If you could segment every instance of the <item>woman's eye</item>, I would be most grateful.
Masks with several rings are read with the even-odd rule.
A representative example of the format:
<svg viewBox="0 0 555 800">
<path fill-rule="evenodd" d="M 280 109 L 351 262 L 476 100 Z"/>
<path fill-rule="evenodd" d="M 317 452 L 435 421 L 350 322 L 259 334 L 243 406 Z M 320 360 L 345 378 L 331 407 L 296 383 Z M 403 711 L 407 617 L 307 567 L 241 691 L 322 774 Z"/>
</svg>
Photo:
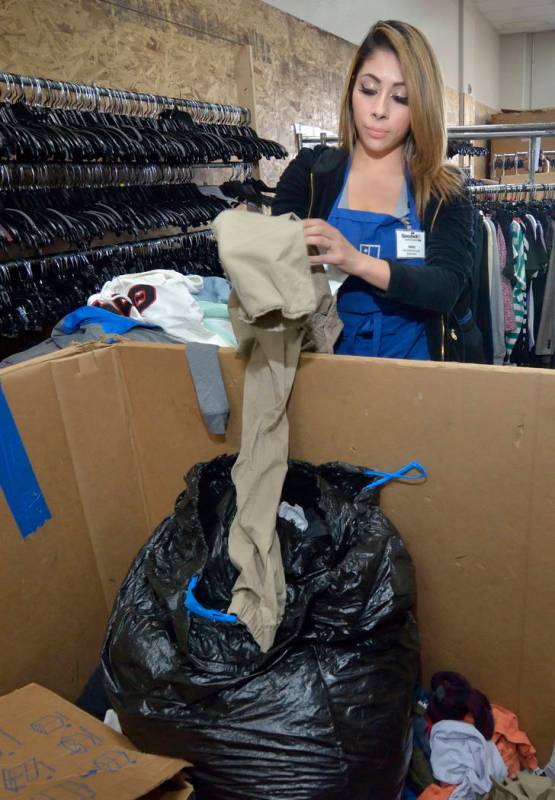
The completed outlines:
<svg viewBox="0 0 555 800">
<path fill-rule="evenodd" d="M 399 96 L 393 96 L 393 99 L 400 104 L 404 105 L 408 105 L 408 99 L 407 97 Z"/>
<path fill-rule="evenodd" d="M 360 86 L 360 91 L 364 94 L 373 96 L 377 94 L 377 90 L 375 89 L 362 86 L 361 88 Z"/>
</svg>

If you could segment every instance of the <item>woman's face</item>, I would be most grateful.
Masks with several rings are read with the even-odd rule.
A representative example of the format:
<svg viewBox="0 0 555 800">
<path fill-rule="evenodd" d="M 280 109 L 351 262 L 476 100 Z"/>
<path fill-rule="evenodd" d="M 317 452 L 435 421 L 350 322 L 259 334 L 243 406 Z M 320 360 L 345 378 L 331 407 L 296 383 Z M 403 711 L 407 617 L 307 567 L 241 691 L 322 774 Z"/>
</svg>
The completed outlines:
<svg viewBox="0 0 555 800">
<path fill-rule="evenodd" d="M 364 61 L 354 82 L 352 94 L 352 103 L 354 119 L 358 140 L 367 152 L 377 155 L 384 155 L 394 150 L 403 144 L 410 130 L 410 112 L 408 104 L 407 91 L 397 55 L 388 50 L 379 49 Z"/>
</svg>

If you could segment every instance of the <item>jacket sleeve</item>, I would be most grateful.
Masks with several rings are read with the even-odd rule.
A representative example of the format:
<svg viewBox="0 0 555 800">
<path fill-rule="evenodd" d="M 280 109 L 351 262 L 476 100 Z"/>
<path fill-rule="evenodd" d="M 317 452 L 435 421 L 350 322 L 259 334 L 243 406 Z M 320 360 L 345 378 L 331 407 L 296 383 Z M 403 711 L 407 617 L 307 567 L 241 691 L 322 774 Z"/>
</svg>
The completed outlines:
<svg viewBox="0 0 555 800">
<path fill-rule="evenodd" d="M 416 307 L 440 313 L 450 313 L 457 301 L 470 282 L 475 249 L 473 235 L 474 218 L 470 196 L 466 194 L 447 204 L 443 203 L 438 213 L 432 231 L 426 230 L 426 267 L 407 265 L 400 261 L 390 261 L 391 277 L 390 284 L 385 296 Z"/>
<path fill-rule="evenodd" d="M 283 173 L 277 185 L 276 194 L 272 204 L 272 215 L 277 215 L 294 212 L 301 220 L 308 216 L 310 201 L 310 173 L 314 158 L 314 151 L 308 148 L 302 148 L 299 153 L 289 164 Z"/>
</svg>

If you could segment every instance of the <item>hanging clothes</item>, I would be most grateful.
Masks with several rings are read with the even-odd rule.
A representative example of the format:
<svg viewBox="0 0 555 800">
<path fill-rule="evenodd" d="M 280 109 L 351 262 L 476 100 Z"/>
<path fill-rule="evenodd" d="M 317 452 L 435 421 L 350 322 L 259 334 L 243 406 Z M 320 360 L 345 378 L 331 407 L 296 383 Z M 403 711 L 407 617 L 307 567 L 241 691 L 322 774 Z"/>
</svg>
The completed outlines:
<svg viewBox="0 0 555 800">
<path fill-rule="evenodd" d="M 535 348 L 536 355 L 540 357 L 552 357 L 555 353 L 555 246 L 552 246 L 551 255 L 548 268 L 538 333 Z M 551 235 L 555 239 L 555 221 L 551 220 Z"/>
<path fill-rule="evenodd" d="M 238 572 L 228 613 L 233 614 L 247 627 L 263 653 L 271 648 L 285 608 L 286 588 L 279 539 L 276 532 L 276 518 L 287 468 L 289 433 L 286 406 L 293 384 L 301 350 L 308 342 L 314 349 L 331 353 L 341 329 L 324 270 L 310 266 L 301 221 L 287 215 L 273 217 L 230 210 L 219 215 L 213 224 L 222 263 L 234 287 L 229 302 L 231 320 L 241 349 L 249 358 L 245 375 L 241 450 L 231 473 L 237 494 L 237 512 L 229 532 L 229 555 Z"/>
<path fill-rule="evenodd" d="M 516 322 L 512 297 L 512 287 L 510 282 L 505 275 L 505 271 L 507 260 L 507 254 L 506 241 L 501 226 L 497 221 L 496 226 L 496 233 L 498 246 L 499 260 L 499 264 L 501 275 L 501 281 L 503 297 L 504 323 L 505 334 L 516 329 Z"/>
<path fill-rule="evenodd" d="M 505 338 L 505 329 L 503 297 L 499 259 L 499 253 L 496 228 L 491 218 L 485 217 L 484 222 L 487 231 L 488 245 L 488 268 L 491 310 L 493 354 L 493 363 L 499 365 L 504 363 L 506 353 Z"/>
<path fill-rule="evenodd" d="M 526 324 L 526 264 L 528 247 L 523 224 L 519 219 L 515 218 L 510 225 L 512 241 L 512 250 L 514 261 L 515 284 L 513 288 L 513 302 L 516 325 L 515 330 L 508 333 L 506 339 L 507 357 L 510 358 L 520 335 Z"/>
<path fill-rule="evenodd" d="M 344 329 L 335 349 L 337 354 L 427 360 L 431 358 L 428 346 L 425 324 L 427 316 L 424 311 L 404 305 L 382 296 L 379 291 L 360 278 L 349 276 L 338 291 L 338 314 L 344 325 Z M 421 226 L 414 200 L 409 184 L 405 182 L 395 215 L 385 214 L 349 209 L 347 189 L 350 167 L 349 161 L 341 191 L 335 201 L 327 221 L 339 230 L 348 241 L 359 251 L 377 258 L 399 260 L 397 232 L 407 230 L 421 232 Z M 425 258 L 402 259 L 408 265 L 425 266 Z"/>
</svg>

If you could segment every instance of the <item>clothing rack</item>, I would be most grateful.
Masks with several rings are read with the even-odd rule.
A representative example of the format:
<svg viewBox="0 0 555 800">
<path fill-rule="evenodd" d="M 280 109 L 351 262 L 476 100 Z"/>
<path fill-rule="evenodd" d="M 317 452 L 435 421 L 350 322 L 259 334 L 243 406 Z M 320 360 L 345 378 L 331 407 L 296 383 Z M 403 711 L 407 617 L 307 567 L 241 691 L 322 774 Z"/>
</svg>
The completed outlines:
<svg viewBox="0 0 555 800">
<path fill-rule="evenodd" d="M 100 188 L 114 186 L 124 186 L 147 185 L 152 186 L 173 185 L 191 182 L 196 171 L 207 169 L 230 169 L 241 172 L 244 178 L 250 177 L 254 165 L 236 161 L 228 162 L 209 162 L 182 167 L 152 164 L 144 166 L 130 165 L 76 164 L 44 164 L 38 165 L 13 163 L 0 165 L 0 190 L 33 190 L 49 188 Z"/>
<path fill-rule="evenodd" d="M 163 111 L 172 109 L 186 111 L 197 123 L 231 124 L 242 126 L 249 126 L 251 119 L 250 110 L 246 107 L 206 102 L 124 90 L 118 90 L 93 84 L 89 85 L 5 72 L 0 72 L 0 102 L 12 103 L 23 102 L 52 109 L 61 108 L 79 111 L 92 111 L 135 116 L 156 117 Z"/>
<path fill-rule="evenodd" d="M 244 185 L 260 160 L 288 156 L 281 144 L 259 137 L 250 126 L 251 112 L 242 106 L 163 96 L 0 71 L 0 109 L 3 131 L 0 152 L 0 332 L 4 356 L 21 349 L 21 340 L 46 336 L 50 326 L 85 301 L 115 275 L 144 270 L 146 263 L 209 275 L 221 274 L 215 239 L 205 226 L 237 200 L 266 201 L 264 186 Z M 200 189 L 194 181 L 215 185 Z M 222 192 L 216 185 L 225 182 Z"/>
<path fill-rule="evenodd" d="M 316 126 L 310 126 L 299 123 L 296 123 L 291 127 L 294 132 L 297 151 L 298 153 L 304 145 L 312 146 L 322 144 L 338 144 L 339 138 L 337 133 L 321 129 Z"/>
<path fill-rule="evenodd" d="M 216 242 L 212 229 L 207 229 L 183 234 L 172 235 L 117 244 L 105 245 L 77 251 L 62 252 L 37 258 L 26 258 L 0 263 L 0 287 L 9 285 L 9 272 L 15 269 L 23 269 L 27 271 L 38 266 L 45 270 L 51 267 L 60 265 L 65 266 L 76 263 L 80 258 L 93 262 L 107 256 L 132 256 L 139 254 L 175 251 L 185 248 L 193 248 L 199 241 Z"/>
<path fill-rule="evenodd" d="M 535 174 L 541 148 L 541 137 L 555 136 L 555 123 L 519 123 L 517 124 L 483 125 L 467 126 L 455 126 L 448 128 L 448 139 L 479 139 L 512 138 L 518 137 L 529 139 L 528 160 L 528 173 L 529 183 L 533 185 L 536 183 Z"/>
</svg>

